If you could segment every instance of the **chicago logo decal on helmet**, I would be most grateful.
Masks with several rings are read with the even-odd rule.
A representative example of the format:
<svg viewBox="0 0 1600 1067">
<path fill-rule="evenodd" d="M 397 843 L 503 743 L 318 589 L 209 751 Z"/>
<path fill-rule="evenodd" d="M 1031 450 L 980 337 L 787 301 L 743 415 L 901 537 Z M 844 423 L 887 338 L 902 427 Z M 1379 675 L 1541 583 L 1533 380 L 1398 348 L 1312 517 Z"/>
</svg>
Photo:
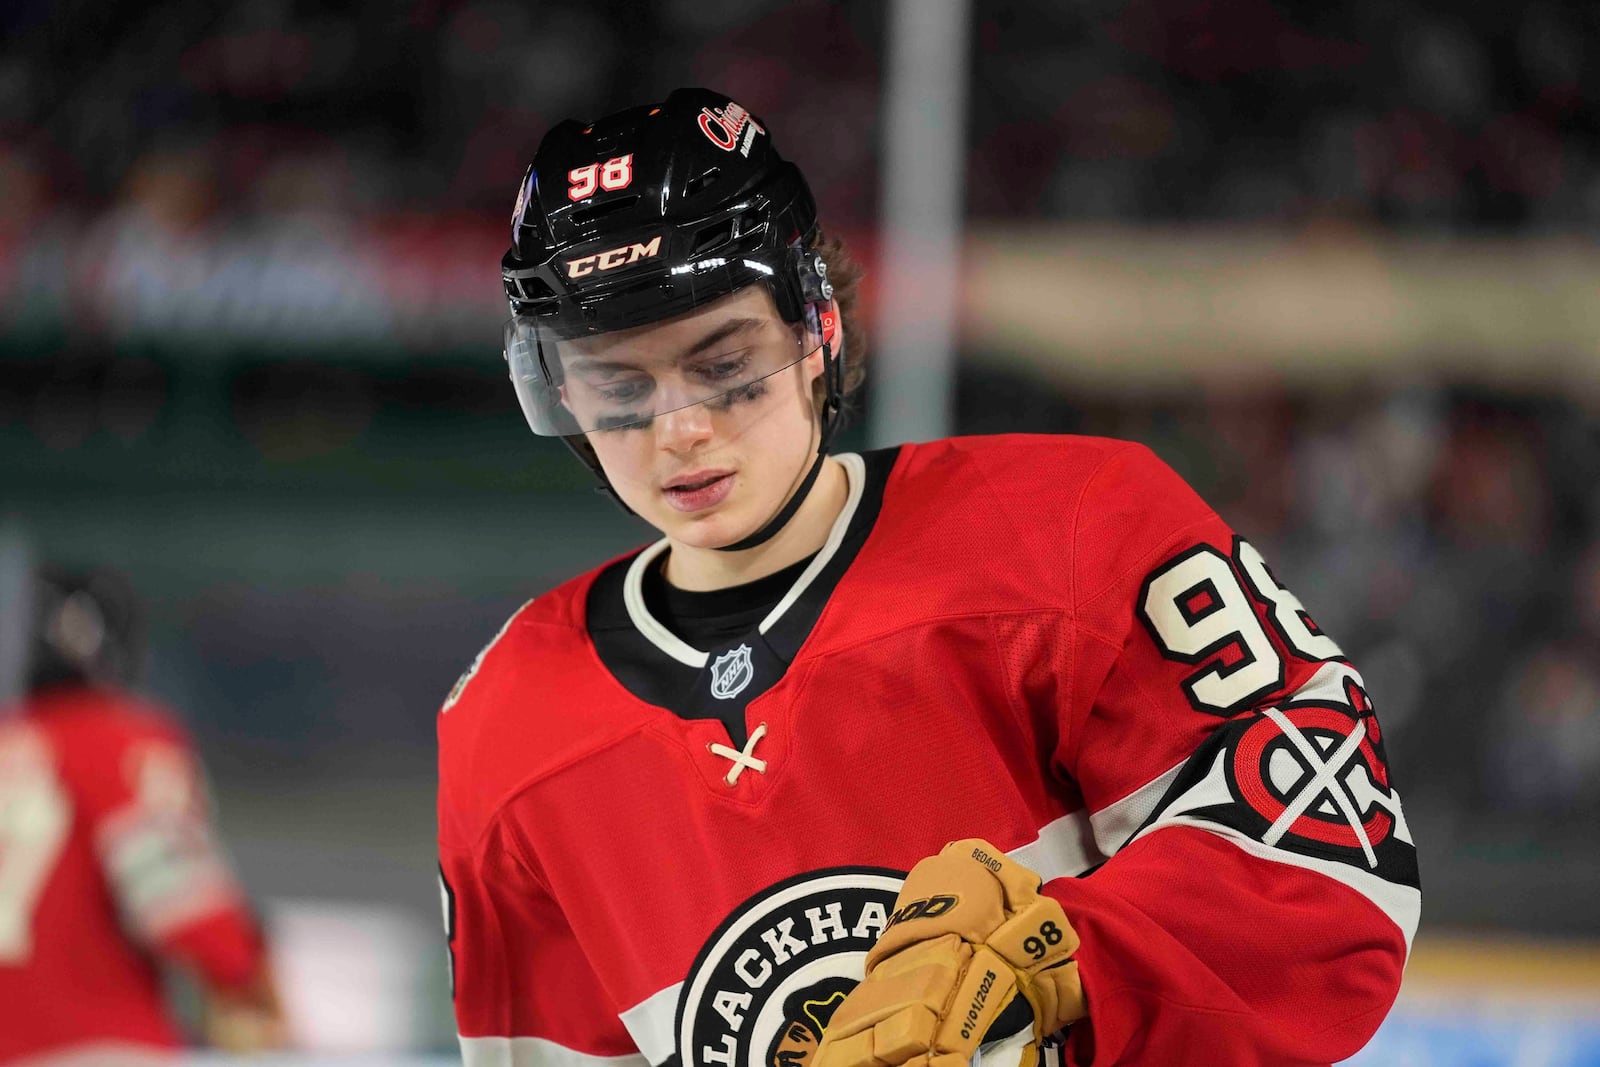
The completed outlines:
<svg viewBox="0 0 1600 1067">
<path fill-rule="evenodd" d="M 743 691 L 753 679 L 754 672 L 751 647 L 745 643 L 716 657 L 712 664 L 711 694 L 719 700 L 731 700 Z"/>
<path fill-rule="evenodd" d="M 719 149 L 732 152 L 737 145 L 741 155 L 748 157 L 755 135 L 766 132 L 743 107 L 731 101 L 721 108 L 705 107 L 701 111 L 697 119 L 701 130 Z M 743 144 L 739 143 L 743 132 Z"/>
<path fill-rule="evenodd" d="M 709 1067 L 806 1067 L 834 1011 L 863 976 L 866 953 L 885 929 L 905 874 L 881 868 L 845 867 L 806 872 L 768 888 L 737 907 L 707 941 L 684 981 L 674 1029 L 679 1061 Z"/>
</svg>

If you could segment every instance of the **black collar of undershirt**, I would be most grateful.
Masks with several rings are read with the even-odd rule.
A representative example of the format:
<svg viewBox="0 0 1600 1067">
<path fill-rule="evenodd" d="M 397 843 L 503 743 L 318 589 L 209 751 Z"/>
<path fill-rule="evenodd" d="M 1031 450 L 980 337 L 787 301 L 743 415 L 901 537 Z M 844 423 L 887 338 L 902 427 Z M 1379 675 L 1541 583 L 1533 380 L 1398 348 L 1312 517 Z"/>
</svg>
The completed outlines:
<svg viewBox="0 0 1600 1067">
<path fill-rule="evenodd" d="M 803 561 L 769 577 L 728 589 L 700 593 L 672 588 L 660 574 L 646 574 L 642 588 L 650 614 L 692 646 L 709 653 L 705 667 L 688 666 L 661 649 L 635 626 L 624 601 L 627 572 L 638 552 L 615 562 L 598 574 L 586 600 L 587 628 L 599 658 L 615 679 L 636 697 L 690 719 L 713 718 L 723 722 L 735 747 L 743 747 L 747 738 L 744 708 L 781 678 L 811 632 L 833 592 L 871 532 L 881 508 L 885 484 L 899 454 L 897 447 L 861 453 L 865 471 L 862 495 L 840 545 L 812 581 L 764 634 L 758 627 L 774 606 L 785 597 L 811 561 Z M 707 620 L 726 619 L 736 613 L 745 615 L 745 626 L 732 634 L 722 630 L 716 643 L 698 644 L 682 631 L 699 629 Z"/>
<path fill-rule="evenodd" d="M 647 606 L 655 617 L 677 633 L 674 619 L 713 619 L 747 611 L 763 606 L 769 608 L 779 601 L 815 557 L 814 553 L 796 563 L 772 574 L 743 584 L 707 591 L 686 590 L 671 584 L 665 577 L 664 568 L 668 555 L 664 555 L 648 568 L 644 576 L 643 591 Z"/>
<path fill-rule="evenodd" d="M 690 591 L 671 585 L 664 575 L 665 555 L 652 562 L 644 571 L 641 590 L 646 607 L 655 619 L 693 648 L 709 648 L 718 646 L 757 626 L 788 591 L 814 558 L 815 554 L 769 576 L 735 586 L 709 591 Z"/>
</svg>

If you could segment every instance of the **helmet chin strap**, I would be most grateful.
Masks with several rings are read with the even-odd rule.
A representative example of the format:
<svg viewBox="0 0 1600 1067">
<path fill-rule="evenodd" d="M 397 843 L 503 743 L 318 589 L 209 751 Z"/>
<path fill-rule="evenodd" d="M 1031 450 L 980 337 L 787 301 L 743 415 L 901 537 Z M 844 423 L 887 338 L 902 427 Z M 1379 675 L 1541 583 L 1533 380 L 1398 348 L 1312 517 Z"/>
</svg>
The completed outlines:
<svg viewBox="0 0 1600 1067">
<path fill-rule="evenodd" d="M 727 552 L 743 551 L 763 544 L 780 532 L 793 517 L 808 496 L 818 477 L 826 458 L 825 448 L 819 446 L 818 452 L 802 482 L 779 511 L 760 529 L 748 536 L 730 545 L 716 547 L 716 551 Z"/>
<path fill-rule="evenodd" d="M 822 347 L 827 396 L 820 419 L 820 433 L 816 456 L 803 480 L 782 507 L 758 530 L 733 544 L 717 547 L 716 551 L 729 552 L 743 551 L 759 546 L 778 534 L 794 516 L 808 497 L 822 469 L 839 422 L 838 415 L 841 404 L 835 379 L 839 372 L 839 363 L 833 356 L 831 343 L 825 341 Z"/>
</svg>

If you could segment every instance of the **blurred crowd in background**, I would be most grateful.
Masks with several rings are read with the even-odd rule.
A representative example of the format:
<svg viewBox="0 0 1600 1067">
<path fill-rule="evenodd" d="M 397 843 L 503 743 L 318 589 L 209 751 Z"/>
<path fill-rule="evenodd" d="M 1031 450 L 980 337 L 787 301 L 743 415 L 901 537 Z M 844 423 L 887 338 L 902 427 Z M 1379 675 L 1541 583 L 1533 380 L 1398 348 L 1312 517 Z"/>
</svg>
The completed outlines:
<svg viewBox="0 0 1600 1067">
<path fill-rule="evenodd" d="M 83 216 L 141 207 L 176 228 L 306 213 L 339 218 L 401 212 L 505 215 L 509 189 L 541 131 L 557 121 L 648 96 L 683 80 L 762 102 L 762 114 L 804 155 L 809 179 L 835 226 L 864 226 L 876 217 L 876 148 L 884 5 L 766 0 L 596 0 L 585 5 L 468 0 L 96 4 L 76 0 L 14 0 L 0 14 L 1 233 L 10 235 L 50 214 Z M 1418 0 L 1325 4 L 1188 0 L 997 0 L 974 12 L 968 201 L 974 217 L 1376 222 L 1459 231 L 1483 226 L 1593 230 L 1600 215 L 1600 74 L 1584 60 L 1600 41 L 1594 9 L 1555 1 L 1464 5 Z"/>
<path fill-rule="evenodd" d="M 72 0 L 12 0 L 0 12 L 0 514 L 70 557 L 121 564 L 156 604 L 151 683 L 189 711 L 237 820 L 242 864 L 278 891 L 310 839 L 326 862 L 394 836 L 371 877 L 346 891 L 426 899 L 431 825 L 395 830 L 395 803 L 429 817 L 432 710 L 475 650 L 522 599 L 645 535 L 586 496 L 578 467 L 524 430 L 498 356 L 499 262 L 515 182 L 549 124 L 659 97 L 676 84 L 711 84 L 746 102 L 808 174 L 826 220 L 874 261 L 886 4 L 736 0 L 561 3 L 455 0 L 98 4 Z M 1168 397 L 1052 388 L 979 359 L 960 370 L 955 429 L 1098 432 L 1146 441 L 1256 544 L 1369 677 L 1422 852 L 1430 921 L 1600 935 L 1590 896 L 1600 882 L 1591 829 L 1600 817 L 1600 396 L 1547 378 L 1513 392 L 1391 365 L 1330 385 L 1228 383 Z M 966 202 L 972 224 L 1195 225 L 1589 242 L 1600 235 L 1600 65 L 1600 7 L 1554 2 L 1200 0 L 1000 0 L 973 5 Z M 294 799 L 365 795 L 371 816 L 271 822 Z"/>
</svg>

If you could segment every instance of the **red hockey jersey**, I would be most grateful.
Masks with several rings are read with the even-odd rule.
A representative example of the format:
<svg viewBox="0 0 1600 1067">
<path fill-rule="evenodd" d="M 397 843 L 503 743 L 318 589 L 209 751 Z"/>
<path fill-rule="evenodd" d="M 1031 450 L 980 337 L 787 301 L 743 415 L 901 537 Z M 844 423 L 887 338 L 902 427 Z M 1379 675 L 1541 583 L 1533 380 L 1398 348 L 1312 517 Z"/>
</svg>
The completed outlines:
<svg viewBox="0 0 1600 1067">
<path fill-rule="evenodd" d="M 260 963 L 261 939 L 211 835 L 202 782 L 189 743 L 168 716 L 144 703 L 101 689 L 66 687 L 46 691 L 0 722 L 0 1065 L 26 1059 L 30 1065 L 51 1062 L 47 1055 L 94 1051 L 138 1063 L 138 1051 L 176 1048 L 181 1038 L 165 1007 L 156 959 L 161 956 L 183 960 L 219 987 L 252 979 Z"/>
<path fill-rule="evenodd" d="M 1039 873 L 1077 928 L 1090 1018 L 1070 1031 L 1062 1056 L 1075 1064 L 1326 1064 L 1353 1054 L 1373 1033 L 1394 999 L 1421 905 L 1414 850 L 1361 677 L 1253 549 L 1143 446 L 1097 438 L 1019 437 L 949 440 L 845 457 L 851 495 L 823 548 L 760 626 L 721 649 L 692 649 L 648 614 L 640 579 L 664 542 L 563 585 L 524 606 L 457 684 L 439 717 L 441 870 L 458 1021 L 467 1065 L 595 1067 L 604 1062 L 715 1067 L 803 1067 L 833 1008 L 860 977 L 863 955 L 882 929 L 904 870 L 953 839 L 984 836 Z"/>
</svg>

